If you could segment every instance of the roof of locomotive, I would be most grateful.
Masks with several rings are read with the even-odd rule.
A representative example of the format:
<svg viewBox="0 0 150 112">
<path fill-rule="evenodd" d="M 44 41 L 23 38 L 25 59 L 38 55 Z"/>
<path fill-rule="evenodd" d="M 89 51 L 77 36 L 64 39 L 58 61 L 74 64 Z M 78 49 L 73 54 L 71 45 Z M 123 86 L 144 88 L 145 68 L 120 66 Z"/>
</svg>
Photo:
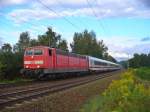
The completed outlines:
<svg viewBox="0 0 150 112">
<path fill-rule="evenodd" d="M 119 67 L 119 64 L 114 63 L 110 61 L 105 60 L 94 57 L 86 55 L 82 55 L 74 53 L 69 52 L 67 53 L 74 54 L 80 56 L 88 57 L 88 58 L 93 60 L 98 61 L 105 63 L 113 64 L 114 65 L 118 65 Z M 25 49 L 39 48 L 53 49 L 62 50 L 60 51 L 68 52 L 60 49 L 59 49 L 46 46 L 35 46 L 33 47 L 29 47 Z"/>
<path fill-rule="evenodd" d="M 86 55 L 76 54 L 78 53 L 69 52 L 56 48 L 45 46 L 33 46 L 35 47 L 30 47 L 26 48 L 27 51 L 27 49 L 40 48 L 53 49 L 55 49 L 59 51 L 65 52 L 70 54 L 79 56 L 86 57 Z"/>
<path fill-rule="evenodd" d="M 47 46 L 32 46 L 34 47 L 29 47 L 25 49 L 27 49 L 38 48 L 42 48 L 53 49 Z"/>
</svg>

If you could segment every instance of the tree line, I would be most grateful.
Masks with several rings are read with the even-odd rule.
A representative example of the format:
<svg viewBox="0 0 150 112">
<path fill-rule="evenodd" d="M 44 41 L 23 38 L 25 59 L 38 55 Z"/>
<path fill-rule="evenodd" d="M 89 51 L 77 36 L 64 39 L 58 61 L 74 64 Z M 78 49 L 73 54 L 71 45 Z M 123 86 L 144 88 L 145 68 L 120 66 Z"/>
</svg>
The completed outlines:
<svg viewBox="0 0 150 112">
<path fill-rule="evenodd" d="M 20 34 L 18 42 L 14 45 L 12 46 L 8 43 L 4 43 L 0 49 L 0 78 L 3 79 L 13 79 L 13 78 L 21 76 L 20 73 L 19 74 L 21 68 L 23 68 L 23 56 L 25 48 L 35 46 L 42 46 L 40 45 L 52 47 L 64 50 L 64 51 L 69 52 L 67 41 L 64 39 L 62 39 L 61 35 L 54 31 L 53 31 L 51 27 L 48 27 L 46 32 L 44 34 L 40 35 L 38 35 L 37 39 L 33 39 L 31 38 L 29 33 L 27 32 L 23 32 Z M 108 49 L 107 47 L 102 40 L 98 41 L 96 38 L 96 34 L 93 31 L 89 32 L 87 30 L 83 30 L 85 31 L 77 33 L 79 32 L 74 33 L 73 40 L 74 41 L 70 44 L 71 50 L 70 52 L 86 55 L 94 56 L 95 57 L 108 60 L 111 61 L 116 62 L 116 61 L 113 57 L 108 54 Z"/>
<path fill-rule="evenodd" d="M 134 57 L 133 58 L 129 60 L 129 67 L 135 68 L 144 67 L 150 67 L 150 53 L 148 54 L 134 54 Z"/>
</svg>

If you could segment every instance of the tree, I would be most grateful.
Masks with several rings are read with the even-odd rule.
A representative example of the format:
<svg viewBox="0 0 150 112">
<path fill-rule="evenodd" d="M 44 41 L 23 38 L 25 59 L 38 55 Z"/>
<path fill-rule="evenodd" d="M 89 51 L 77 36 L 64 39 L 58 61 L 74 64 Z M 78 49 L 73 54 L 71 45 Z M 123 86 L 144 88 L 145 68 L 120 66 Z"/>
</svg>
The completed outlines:
<svg viewBox="0 0 150 112">
<path fill-rule="evenodd" d="M 23 63 L 23 57 L 22 53 L 10 52 L 2 52 L 4 51 L 0 52 L 0 78 L 3 79 L 15 79 L 13 78 L 21 76 L 19 75 L 20 73 L 19 74 L 21 67 L 22 69 Z"/>
<path fill-rule="evenodd" d="M 38 36 L 38 43 L 37 41 L 38 45 L 42 45 L 51 47 L 58 48 L 63 50 L 68 51 L 67 43 L 66 40 L 63 39 L 62 41 L 61 36 L 62 35 L 58 34 L 51 29 L 53 28 L 48 27 L 48 29 L 45 34 L 41 35 Z"/>
<path fill-rule="evenodd" d="M 0 79 L 4 79 L 5 75 L 4 74 L 4 70 L 6 69 L 6 65 L 4 65 L 1 61 L 0 59 Z"/>
<path fill-rule="evenodd" d="M 16 52 L 24 52 L 25 48 L 29 47 L 30 45 L 30 36 L 28 32 L 22 32 L 20 35 L 18 43 L 16 43 L 16 46 L 15 44 L 13 50 Z"/>
<path fill-rule="evenodd" d="M 147 61 L 149 68 L 150 66 L 150 52 L 147 56 Z"/>
<path fill-rule="evenodd" d="M 120 61 L 119 64 L 122 65 L 123 68 L 127 69 L 128 67 L 128 61 Z"/>
<path fill-rule="evenodd" d="M 131 67 L 135 68 L 144 67 L 150 67 L 150 54 L 134 54 L 134 57 L 133 58 L 129 60 L 130 66 Z"/>
<path fill-rule="evenodd" d="M 42 35 L 39 35 L 38 38 L 39 45 L 42 45 L 51 47 L 55 47 L 56 48 L 61 38 L 61 35 L 58 34 L 51 29 L 53 28 L 48 27 L 48 31 L 46 31 L 46 33 Z"/>
<path fill-rule="evenodd" d="M 4 45 L 3 43 L 2 50 L 4 52 L 12 52 L 12 48 L 10 44 L 9 43 L 5 43 Z"/>
<path fill-rule="evenodd" d="M 89 32 L 86 29 L 84 32 L 80 33 L 75 33 L 73 39 L 73 41 L 70 46 L 71 46 L 72 50 L 72 52 L 86 55 L 90 55 L 98 58 L 104 58 L 105 52 L 106 54 L 108 49 L 105 45 L 101 39 L 101 41 L 97 41 L 96 36 L 96 35 L 93 31 Z"/>
<path fill-rule="evenodd" d="M 31 39 L 30 42 L 30 47 L 37 46 L 39 45 L 38 40 L 35 39 Z"/>
<path fill-rule="evenodd" d="M 64 51 L 68 51 L 68 48 L 66 40 L 61 40 L 58 45 L 58 48 L 64 50 Z"/>
</svg>

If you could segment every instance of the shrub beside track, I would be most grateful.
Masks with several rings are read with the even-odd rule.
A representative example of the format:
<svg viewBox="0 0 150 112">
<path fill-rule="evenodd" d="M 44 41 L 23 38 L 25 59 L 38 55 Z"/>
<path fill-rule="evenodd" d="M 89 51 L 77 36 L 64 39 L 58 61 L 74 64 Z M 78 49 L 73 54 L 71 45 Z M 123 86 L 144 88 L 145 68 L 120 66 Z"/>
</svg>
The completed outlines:
<svg viewBox="0 0 150 112">
<path fill-rule="evenodd" d="M 85 105 L 81 110 L 81 112 L 95 112 L 99 111 L 106 112 L 149 112 L 150 110 L 149 106 L 150 102 L 150 87 L 146 88 L 142 83 L 140 83 L 136 80 L 135 73 L 133 70 L 130 70 L 123 74 L 121 80 L 117 80 L 112 82 L 110 85 L 101 96 L 97 96 L 86 104 Z"/>
</svg>

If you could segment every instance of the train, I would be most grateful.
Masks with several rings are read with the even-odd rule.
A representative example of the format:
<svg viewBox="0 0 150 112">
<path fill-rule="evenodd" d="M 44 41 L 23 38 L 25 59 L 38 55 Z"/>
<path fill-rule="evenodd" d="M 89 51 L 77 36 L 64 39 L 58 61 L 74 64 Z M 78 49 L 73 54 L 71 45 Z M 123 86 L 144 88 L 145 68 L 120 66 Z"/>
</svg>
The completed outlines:
<svg viewBox="0 0 150 112">
<path fill-rule="evenodd" d="M 112 62 L 90 56 L 85 55 L 81 55 L 64 51 L 59 49 L 47 47 L 45 46 L 37 46 L 33 47 L 29 47 L 25 49 L 24 58 L 24 68 L 20 72 L 26 76 L 35 78 L 40 79 L 49 77 L 59 76 L 63 74 L 68 75 L 72 74 L 77 73 L 83 74 L 96 72 L 109 71 L 118 70 L 121 68 L 120 65 Z"/>
</svg>

